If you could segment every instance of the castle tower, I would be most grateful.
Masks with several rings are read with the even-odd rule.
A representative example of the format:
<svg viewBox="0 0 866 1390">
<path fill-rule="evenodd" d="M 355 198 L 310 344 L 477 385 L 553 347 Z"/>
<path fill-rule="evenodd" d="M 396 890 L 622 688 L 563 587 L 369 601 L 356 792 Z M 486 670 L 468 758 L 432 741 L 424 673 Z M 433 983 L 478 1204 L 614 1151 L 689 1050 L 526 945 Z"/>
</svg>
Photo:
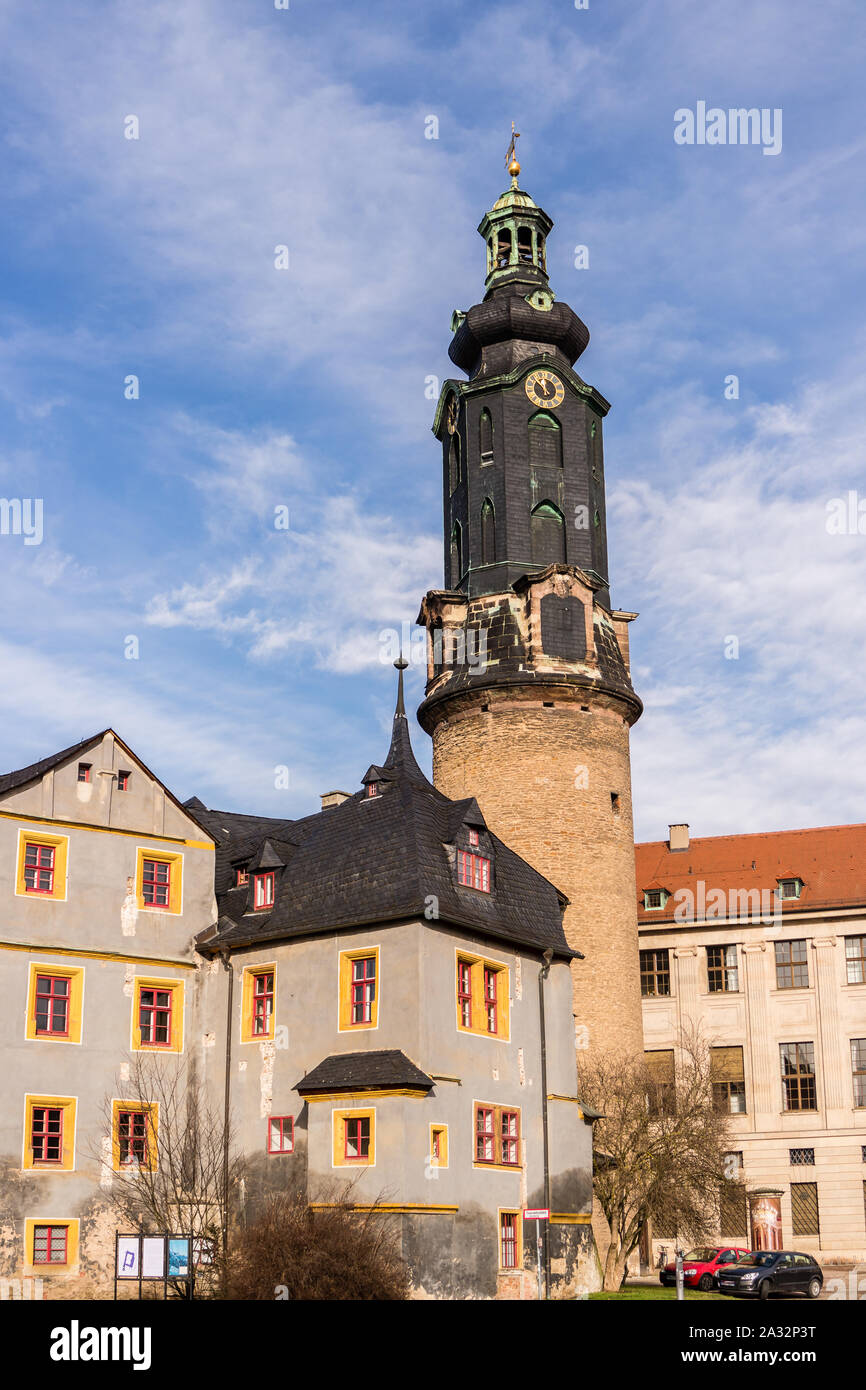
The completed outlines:
<svg viewBox="0 0 866 1390">
<path fill-rule="evenodd" d="M 590 339 L 586 326 L 549 288 L 544 249 L 552 220 L 518 185 L 516 155 L 508 166 L 513 180 L 478 226 L 488 251 L 483 302 L 453 316 L 449 357 L 469 378 L 444 382 L 432 428 L 443 450 L 446 589 L 427 592 L 418 621 L 428 629 L 428 680 L 418 719 L 433 739 L 434 784 L 451 799 L 475 795 L 492 830 L 554 883 L 570 899 L 564 921 L 569 944 L 586 955 L 572 967 L 578 1045 L 642 1051 L 633 830 L 630 782 L 629 729 L 643 710 L 629 679 L 628 624 L 637 615 L 612 609 L 609 591 L 601 426 L 610 404 L 572 369 Z"/>
</svg>

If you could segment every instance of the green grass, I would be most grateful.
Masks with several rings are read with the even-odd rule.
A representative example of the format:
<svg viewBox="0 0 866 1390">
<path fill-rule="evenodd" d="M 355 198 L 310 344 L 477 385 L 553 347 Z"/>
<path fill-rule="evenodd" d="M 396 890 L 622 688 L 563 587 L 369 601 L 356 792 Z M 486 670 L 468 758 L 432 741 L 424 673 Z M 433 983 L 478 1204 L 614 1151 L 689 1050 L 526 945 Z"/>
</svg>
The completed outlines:
<svg viewBox="0 0 866 1390">
<path fill-rule="evenodd" d="M 590 1300 L 605 1301 L 631 1301 L 635 1300 L 676 1301 L 676 1287 L 637 1285 L 628 1285 L 624 1288 L 613 1292 L 596 1292 L 589 1295 Z M 686 1288 L 684 1292 L 685 1301 L 728 1301 L 727 1296 L 715 1291 L 703 1292 Z"/>
</svg>

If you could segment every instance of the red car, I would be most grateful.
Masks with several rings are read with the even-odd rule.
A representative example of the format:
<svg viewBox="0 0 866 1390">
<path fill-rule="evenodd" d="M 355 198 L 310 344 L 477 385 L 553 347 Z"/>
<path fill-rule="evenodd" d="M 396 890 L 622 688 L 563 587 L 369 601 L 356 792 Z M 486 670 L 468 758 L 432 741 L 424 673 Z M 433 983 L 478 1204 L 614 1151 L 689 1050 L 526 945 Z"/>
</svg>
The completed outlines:
<svg viewBox="0 0 866 1390">
<path fill-rule="evenodd" d="M 685 1286 L 707 1291 L 713 1288 L 718 1268 L 735 1263 L 741 1256 L 748 1253 L 747 1249 L 741 1247 L 720 1246 L 716 1247 L 699 1247 L 688 1252 L 683 1259 L 683 1277 Z M 670 1262 L 664 1266 L 659 1275 L 660 1282 L 664 1285 L 675 1285 L 676 1281 L 675 1262 Z"/>
</svg>

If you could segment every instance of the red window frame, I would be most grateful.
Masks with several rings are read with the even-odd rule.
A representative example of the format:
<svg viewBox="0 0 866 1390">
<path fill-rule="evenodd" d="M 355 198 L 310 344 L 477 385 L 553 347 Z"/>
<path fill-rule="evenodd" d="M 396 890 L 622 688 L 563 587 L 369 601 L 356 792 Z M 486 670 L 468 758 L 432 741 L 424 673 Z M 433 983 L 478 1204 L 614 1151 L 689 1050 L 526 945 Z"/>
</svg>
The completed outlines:
<svg viewBox="0 0 866 1390">
<path fill-rule="evenodd" d="M 268 1121 L 268 1146 L 267 1150 L 269 1154 L 279 1154 L 292 1153 L 294 1149 L 294 1116 L 271 1116 Z M 276 1125 L 277 1145 L 272 1144 Z M 288 1144 L 284 1143 L 288 1138 Z"/>
<path fill-rule="evenodd" d="M 457 998 L 461 1021 L 461 1025 L 466 1028 L 470 1028 L 472 1021 L 471 976 L 471 963 L 464 961 L 458 960 L 457 969 Z"/>
<path fill-rule="evenodd" d="M 500 971 L 484 966 L 484 993 L 487 1024 L 487 1031 L 492 1034 L 496 1034 L 498 1030 L 498 977 Z"/>
<path fill-rule="evenodd" d="M 261 911 L 270 909 L 274 902 L 274 889 L 275 873 L 271 872 L 255 874 L 253 882 L 254 888 L 254 910 Z"/>
<path fill-rule="evenodd" d="M 169 861 L 145 858 L 142 862 L 142 900 L 147 907 L 169 908 L 171 900 L 171 865 Z"/>
<path fill-rule="evenodd" d="M 496 1135 L 495 1112 L 493 1107 L 476 1106 L 475 1133 L 475 1154 L 476 1162 L 489 1163 L 493 1164 L 496 1160 Z"/>
<path fill-rule="evenodd" d="M 33 1106 L 31 1114 L 31 1152 L 34 1165 L 60 1165 L 63 1161 L 63 1107 Z"/>
<path fill-rule="evenodd" d="M 362 1161 L 369 1158 L 369 1154 L 371 1134 L 371 1121 L 369 1116 L 344 1117 L 344 1157 L 347 1162 Z M 349 1153 L 350 1138 L 352 1134 L 356 1153 Z"/>
<path fill-rule="evenodd" d="M 36 982 L 34 1026 L 37 1036 L 67 1037 L 69 1033 L 69 1009 L 71 994 L 71 982 L 68 976 L 57 977 L 37 974 Z M 58 1011 L 62 1016 L 62 1026 L 56 1026 Z M 45 1026 L 40 1026 L 40 1012 L 44 1015 Z M 65 987 L 65 992 L 56 988 L 59 984 Z M 45 1001 L 40 1008 L 40 1001 Z"/>
<path fill-rule="evenodd" d="M 33 1233 L 33 1253 L 32 1264 L 37 1265 L 66 1264 L 68 1256 L 68 1225 L 52 1225 L 42 1224 L 34 1226 Z M 37 1247 L 41 1232 L 46 1232 L 44 1257 L 40 1257 Z M 55 1257 L 55 1244 L 58 1248 L 62 1238 L 62 1258 Z"/>
<path fill-rule="evenodd" d="M 239 886 L 247 884 L 249 881 L 249 872 L 246 870 L 238 868 L 236 871 L 236 881 L 235 886 Z"/>
<path fill-rule="evenodd" d="M 372 781 L 366 784 L 365 793 L 365 797 L 368 799 L 373 798 L 379 795 L 378 787 L 379 783 Z"/>
<path fill-rule="evenodd" d="M 131 1166 L 136 1160 L 140 1166 L 146 1166 L 149 1162 L 149 1117 L 146 1111 L 134 1110 L 127 1111 L 121 1110 L 117 1115 L 119 1163 L 124 1167 Z"/>
<path fill-rule="evenodd" d="M 131 774 L 127 771 L 119 771 L 117 774 L 117 790 L 124 792 L 129 789 L 129 783 Z"/>
<path fill-rule="evenodd" d="M 504 1269 L 517 1269 L 518 1240 L 518 1230 L 517 1226 L 518 1214 L 514 1212 L 501 1212 L 500 1217 L 500 1267 Z"/>
<path fill-rule="evenodd" d="M 520 1111 L 507 1110 L 503 1109 L 500 1114 L 500 1161 L 503 1165 L 512 1166 L 519 1166 Z"/>
<path fill-rule="evenodd" d="M 25 892 L 49 896 L 54 893 L 55 856 L 56 846 L 44 844 L 34 841 L 26 841 L 25 846 L 24 875 Z"/>
<path fill-rule="evenodd" d="M 477 847 L 479 844 L 479 834 L 477 830 L 473 829 L 469 829 L 468 834 L 468 838 L 470 847 Z"/>
<path fill-rule="evenodd" d="M 91 777 L 92 765 L 81 762 L 78 765 L 77 781 L 81 783 L 91 783 Z"/>
<path fill-rule="evenodd" d="M 434 1128 L 432 1132 L 431 1157 L 438 1162 L 441 1155 L 441 1140 L 443 1131 L 439 1128 Z"/>
<path fill-rule="evenodd" d="M 256 1037 L 269 1035 L 274 1003 L 274 971 L 269 971 L 254 974 L 253 979 L 252 1010 L 252 1034 Z"/>
<path fill-rule="evenodd" d="M 461 849 L 458 854 L 458 880 L 461 885 L 470 887 L 478 891 L 490 893 L 490 859 Z"/>
<path fill-rule="evenodd" d="M 141 985 L 139 995 L 139 1028 L 141 1045 L 162 1048 L 170 1048 L 172 1044 L 172 1020 L 174 997 L 174 990 Z M 166 1037 L 161 1038 L 156 1035 L 163 1029 Z M 163 996 L 166 1002 L 160 1001 Z"/>
<path fill-rule="evenodd" d="M 376 955 L 352 958 L 351 997 L 351 1021 L 353 1025 L 371 1023 L 373 1019 L 373 1006 L 376 995 Z"/>
</svg>

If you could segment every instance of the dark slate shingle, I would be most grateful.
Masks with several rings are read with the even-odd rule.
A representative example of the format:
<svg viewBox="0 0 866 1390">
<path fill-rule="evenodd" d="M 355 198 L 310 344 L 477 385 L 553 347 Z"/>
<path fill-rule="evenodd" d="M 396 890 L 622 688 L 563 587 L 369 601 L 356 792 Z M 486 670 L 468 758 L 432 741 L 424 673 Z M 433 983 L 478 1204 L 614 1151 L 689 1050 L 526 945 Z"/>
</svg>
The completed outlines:
<svg viewBox="0 0 866 1390">
<path fill-rule="evenodd" d="M 304 1076 L 293 1088 L 301 1094 L 357 1089 L 416 1088 L 431 1089 L 434 1083 L 431 1077 L 421 1070 L 400 1050 L 381 1050 L 330 1055 Z"/>
</svg>

